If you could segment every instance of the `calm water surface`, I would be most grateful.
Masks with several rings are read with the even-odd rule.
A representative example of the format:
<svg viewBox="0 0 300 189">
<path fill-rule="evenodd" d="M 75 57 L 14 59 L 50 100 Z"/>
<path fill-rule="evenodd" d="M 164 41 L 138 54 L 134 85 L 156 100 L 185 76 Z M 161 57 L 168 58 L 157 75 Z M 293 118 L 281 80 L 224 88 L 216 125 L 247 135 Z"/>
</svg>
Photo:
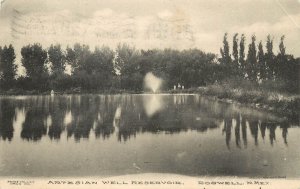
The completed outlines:
<svg viewBox="0 0 300 189">
<path fill-rule="evenodd" d="M 0 97 L 0 176 L 28 176 L 32 177 L 63 176 L 107 176 L 140 173 L 169 173 L 196 176 L 224 176 L 274 177 L 283 176 L 300 178 L 300 154 L 299 141 L 300 133 L 299 122 L 250 109 L 238 105 L 222 103 L 196 95 L 71 95 L 69 96 L 36 96 Z"/>
</svg>

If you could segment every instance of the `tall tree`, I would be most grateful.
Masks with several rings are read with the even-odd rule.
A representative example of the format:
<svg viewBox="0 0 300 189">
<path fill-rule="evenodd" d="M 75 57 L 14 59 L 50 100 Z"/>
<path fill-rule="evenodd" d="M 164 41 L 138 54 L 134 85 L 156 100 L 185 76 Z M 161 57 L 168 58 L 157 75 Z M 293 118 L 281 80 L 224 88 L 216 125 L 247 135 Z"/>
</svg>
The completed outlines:
<svg viewBox="0 0 300 189">
<path fill-rule="evenodd" d="M 0 68 L 1 66 L 1 62 L 2 50 L 2 46 L 0 46 Z M 2 73 L 0 69 L 0 78 L 1 80 Z"/>
<path fill-rule="evenodd" d="M 280 40 L 279 47 L 279 52 L 276 58 L 276 62 L 275 73 L 276 77 L 277 77 L 284 80 L 288 77 L 289 66 L 287 56 L 285 50 L 286 48 L 284 44 L 284 40 L 285 36 L 283 35 Z"/>
<path fill-rule="evenodd" d="M 251 38 L 251 43 L 249 44 L 247 58 L 247 71 L 248 79 L 252 81 L 256 81 L 257 77 L 257 66 L 256 51 L 256 47 L 255 40 L 256 42 L 256 37 L 254 34 Z"/>
<path fill-rule="evenodd" d="M 279 46 L 279 52 L 277 56 L 276 66 L 275 70 L 275 74 L 276 76 L 282 78 L 280 79 L 284 79 L 284 77 L 286 74 L 287 67 L 286 62 L 287 64 L 287 58 L 285 52 L 284 40 L 284 36 L 285 35 L 281 36 Z"/>
<path fill-rule="evenodd" d="M 57 45 L 51 45 L 49 49 L 48 50 L 48 58 L 51 64 L 52 72 L 53 75 L 60 75 L 64 73 L 65 69 L 65 56 L 61 47 L 58 43 Z"/>
<path fill-rule="evenodd" d="M 285 35 L 281 36 L 279 47 L 279 53 L 281 56 L 285 56 L 285 52 L 286 46 L 285 48 L 284 42 L 285 36 L 283 36 Z"/>
<path fill-rule="evenodd" d="M 228 40 L 227 39 L 228 35 L 229 34 L 225 33 L 223 39 L 223 48 L 220 49 L 220 52 L 222 57 L 221 61 L 222 63 L 227 65 L 229 66 L 231 62 L 231 58 L 230 53 Z"/>
<path fill-rule="evenodd" d="M 266 52 L 265 56 L 267 69 L 267 78 L 273 80 L 274 78 L 274 73 L 275 65 L 274 60 L 275 56 L 274 58 L 273 47 L 273 40 L 270 35 L 267 36 L 266 47 Z"/>
<path fill-rule="evenodd" d="M 246 41 L 245 36 L 243 33 L 241 36 L 241 38 L 239 46 L 240 47 L 239 50 L 239 62 L 242 75 L 242 77 L 245 77 L 245 39 Z"/>
<path fill-rule="evenodd" d="M 48 88 L 47 82 L 48 72 L 46 66 L 47 55 L 47 51 L 43 49 L 41 45 L 36 43 L 36 44 L 24 46 L 21 50 L 22 59 L 21 60 L 22 64 L 26 70 L 26 74 L 31 83 L 31 88 L 36 89 L 42 89 L 44 90 Z"/>
<path fill-rule="evenodd" d="M 51 72 L 51 74 L 49 78 L 50 82 L 50 87 L 51 89 L 60 90 L 65 90 L 71 87 L 70 84 L 71 79 L 69 78 L 71 77 L 66 74 L 65 75 L 66 65 L 66 56 L 64 52 L 59 44 L 55 44 L 57 45 L 51 45 L 48 50 L 48 60 L 50 64 Z"/>
<path fill-rule="evenodd" d="M 239 59 L 238 44 L 238 34 L 236 33 L 233 38 L 233 49 L 232 53 L 233 57 L 233 61 L 235 69 L 238 69 L 239 67 Z"/>
<path fill-rule="evenodd" d="M 284 74 L 285 84 L 286 86 L 285 91 L 293 92 L 294 93 L 298 94 L 300 89 L 299 90 L 300 84 L 299 84 L 300 66 L 300 58 L 294 58 L 293 55 L 286 55 L 286 63 L 284 64 L 285 70 Z"/>
<path fill-rule="evenodd" d="M 258 46 L 258 53 L 257 58 L 259 66 L 259 78 L 261 81 L 266 79 L 266 67 L 265 56 L 264 54 L 262 42 L 260 41 L 259 45 Z"/>
<path fill-rule="evenodd" d="M 137 50 L 133 47 L 128 46 L 130 45 L 124 44 L 119 44 L 117 47 L 116 51 L 115 66 L 116 71 L 120 76 L 120 87 L 124 89 L 129 88 L 132 86 L 136 85 L 131 83 L 134 81 L 130 79 L 131 77 L 132 72 L 134 72 L 138 70 L 138 59 L 140 56 L 140 51 Z M 140 75 L 139 78 L 141 78 Z"/>
<path fill-rule="evenodd" d="M 5 46 L 0 52 L 0 72 L 1 86 L 6 89 L 7 89 L 13 86 L 15 79 L 17 67 L 14 63 L 16 57 L 13 46 L 11 45 L 7 46 L 9 47 Z"/>
<path fill-rule="evenodd" d="M 238 43 L 238 34 L 236 34 L 238 33 L 234 34 L 232 43 L 232 47 L 233 63 L 233 71 L 234 75 L 237 75 L 239 70 L 239 58 Z"/>
<path fill-rule="evenodd" d="M 72 74 L 82 71 L 84 65 L 87 61 L 88 58 L 91 54 L 91 52 L 88 45 L 82 45 L 78 43 L 76 43 L 73 48 L 67 47 L 66 52 L 66 57 L 67 63 L 71 65 L 72 67 Z"/>
<path fill-rule="evenodd" d="M 114 68 L 113 66 L 114 52 L 107 47 L 98 48 L 98 46 L 93 53 L 88 57 L 88 61 L 83 66 L 84 71 L 86 71 L 88 77 L 89 83 L 93 84 L 92 85 L 91 87 L 97 89 L 108 89 L 112 86 L 114 77 Z"/>
</svg>

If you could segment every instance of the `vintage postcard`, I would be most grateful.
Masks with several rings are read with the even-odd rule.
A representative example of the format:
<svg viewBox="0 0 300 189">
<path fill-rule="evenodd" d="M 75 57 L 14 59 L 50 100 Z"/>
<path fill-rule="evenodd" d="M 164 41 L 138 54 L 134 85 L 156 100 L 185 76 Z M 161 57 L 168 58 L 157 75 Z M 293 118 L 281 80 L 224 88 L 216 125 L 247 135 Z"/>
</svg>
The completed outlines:
<svg viewBox="0 0 300 189">
<path fill-rule="evenodd" d="M 299 146 L 300 130 L 300 83 L 300 0 L 63 0 L 0 0 L 0 189 L 35 188 L 39 189 L 70 188 L 106 188 L 121 189 L 126 188 L 221 189 L 274 189 L 279 188 L 300 189 L 300 150 Z"/>
</svg>

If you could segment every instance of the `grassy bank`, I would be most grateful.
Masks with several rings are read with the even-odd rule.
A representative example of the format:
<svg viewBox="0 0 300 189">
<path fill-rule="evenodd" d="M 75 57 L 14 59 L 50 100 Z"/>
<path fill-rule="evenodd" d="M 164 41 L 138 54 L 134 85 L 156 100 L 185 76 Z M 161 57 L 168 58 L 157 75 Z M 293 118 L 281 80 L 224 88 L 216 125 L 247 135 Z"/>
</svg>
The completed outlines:
<svg viewBox="0 0 300 189">
<path fill-rule="evenodd" d="M 234 102 L 244 104 L 254 108 L 261 109 L 273 112 L 279 114 L 287 116 L 294 119 L 299 119 L 300 111 L 300 94 L 294 94 L 281 92 L 277 92 L 273 91 L 263 88 L 256 88 L 244 86 L 234 87 L 232 85 L 222 84 L 215 84 L 204 87 L 193 88 L 182 90 L 172 90 L 168 92 L 173 93 L 195 93 L 211 97 L 225 102 L 232 103 Z"/>
</svg>

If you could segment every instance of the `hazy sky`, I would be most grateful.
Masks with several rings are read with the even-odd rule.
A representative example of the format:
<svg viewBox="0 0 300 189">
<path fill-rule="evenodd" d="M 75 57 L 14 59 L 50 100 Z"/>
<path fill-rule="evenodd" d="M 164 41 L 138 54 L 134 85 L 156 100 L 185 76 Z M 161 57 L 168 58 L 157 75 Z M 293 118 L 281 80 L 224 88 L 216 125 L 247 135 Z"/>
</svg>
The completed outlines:
<svg viewBox="0 0 300 189">
<path fill-rule="evenodd" d="M 0 12 L 0 45 L 12 43 L 18 48 L 25 44 L 38 42 L 46 47 L 52 43 L 60 43 L 66 45 L 78 42 L 88 44 L 92 47 L 106 45 L 114 47 L 119 43 L 125 42 L 144 49 L 151 48 L 163 48 L 168 47 L 182 49 L 196 47 L 209 52 L 219 53 L 224 32 L 228 32 L 230 44 L 234 33 L 245 33 L 248 43 L 251 35 L 255 34 L 258 41 L 265 41 L 267 34 L 274 36 L 275 46 L 273 51 L 278 52 L 277 44 L 281 35 L 286 35 L 287 52 L 300 57 L 300 0 L 147 0 L 71 0 L 1 0 L 2 4 Z"/>
</svg>

